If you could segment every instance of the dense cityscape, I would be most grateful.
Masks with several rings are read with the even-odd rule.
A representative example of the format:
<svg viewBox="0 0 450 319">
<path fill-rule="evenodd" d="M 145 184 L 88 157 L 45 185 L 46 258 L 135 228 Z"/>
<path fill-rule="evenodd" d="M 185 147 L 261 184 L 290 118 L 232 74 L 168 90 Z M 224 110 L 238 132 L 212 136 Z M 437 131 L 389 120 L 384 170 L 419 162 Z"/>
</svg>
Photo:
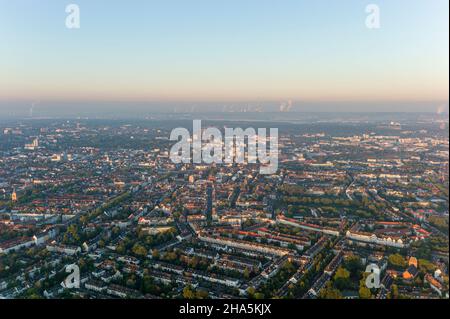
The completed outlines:
<svg viewBox="0 0 450 319">
<path fill-rule="evenodd" d="M 449 233 L 449 149 L 448 114 L 409 117 L 400 115 L 393 121 L 387 116 L 368 121 L 361 118 L 333 121 L 331 117 L 304 122 L 260 120 L 257 126 L 279 127 L 279 167 L 275 174 L 261 175 L 258 164 L 174 164 L 169 157 L 171 130 L 175 127 L 192 127 L 190 116 L 164 119 L 11 119 L 0 122 L 0 298 L 35 299 L 83 298 L 90 299 L 130 298 L 147 299 L 228 299 L 237 298 L 260 299 L 278 298 L 295 299 L 423 299 L 448 298 Z M 243 120 L 213 119 L 205 122 L 205 127 L 252 127 L 254 122 Z M 77 287 L 64 286 L 68 265 L 76 265 L 81 273 Z M 369 265 L 379 268 L 379 285 L 371 288 L 367 283 Z"/>
</svg>

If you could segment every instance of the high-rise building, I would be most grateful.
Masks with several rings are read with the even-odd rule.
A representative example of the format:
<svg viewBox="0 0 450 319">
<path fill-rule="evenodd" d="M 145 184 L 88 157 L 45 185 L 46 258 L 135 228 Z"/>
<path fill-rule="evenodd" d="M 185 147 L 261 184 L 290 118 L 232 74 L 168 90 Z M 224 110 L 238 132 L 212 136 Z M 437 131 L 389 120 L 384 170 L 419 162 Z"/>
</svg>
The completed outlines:
<svg viewBox="0 0 450 319">
<path fill-rule="evenodd" d="M 207 189 L 206 190 L 207 200 L 206 217 L 208 222 L 211 222 L 212 220 L 213 202 L 213 188 L 212 183 L 208 183 Z"/>
<path fill-rule="evenodd" d="M 31 144 L 25 144 L 25 147 L 24 148 L 28 150 L 36 150 L 39 146 L 39 142 L 38 138 L 35 138 Z"/>
</svg>

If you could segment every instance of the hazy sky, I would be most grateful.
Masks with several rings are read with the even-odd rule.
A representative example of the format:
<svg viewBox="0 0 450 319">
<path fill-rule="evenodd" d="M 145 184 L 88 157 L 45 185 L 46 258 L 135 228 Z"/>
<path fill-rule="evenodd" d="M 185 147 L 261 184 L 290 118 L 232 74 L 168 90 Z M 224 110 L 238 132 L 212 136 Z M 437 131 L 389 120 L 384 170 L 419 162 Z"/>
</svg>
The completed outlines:
<svg viewBox="0 0 450 319">
<path fill-rule="evenodd" d="M 154 0 L 73 0 L 69 1 L 49 0 L 0 0 L 0 101 L 211 101 L 274 101 L 287 99 L 312 101 L 448 101 L 449 52 L 448 31 L 448 0 L 388 0 L 384 1 L 342 0 Z M 381 10 L 381 29 L 368 29 L 365 24 L 366 17 L 365 6 L 370 3 L 377 3 Z M 70 3 L 78 4 L 81 11 L 81 29 L 67 29 L 65 6 Z"/>
</svg>

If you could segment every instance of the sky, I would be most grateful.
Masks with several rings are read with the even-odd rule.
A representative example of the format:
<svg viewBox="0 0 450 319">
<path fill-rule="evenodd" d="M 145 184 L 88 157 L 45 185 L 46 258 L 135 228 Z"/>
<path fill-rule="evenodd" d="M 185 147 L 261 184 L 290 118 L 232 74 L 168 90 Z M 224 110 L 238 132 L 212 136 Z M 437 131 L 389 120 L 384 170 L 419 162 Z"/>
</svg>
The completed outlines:
<svg viewBox="0 0 450 319">
<path fill-rule="evenodd" d="M 55 103 L 110 102 L 188 102 L 285 101 L 289 100 L 313 103 L 351 102 L 366 103 L 424 103 L 437 106 L 448 102 L 449 70 L 449 0 L 349 0 L 341 1 L 319 0 L 123 0 L 39 0 L 0 0 L 0 108 L 22 103 Z M 80 29 L 66 29 L 66 5 L 76 3 L 80 9 Z M 369 29 L 366 25 L 366 5 L 376 3 L 380 9 L 380 29 Z"/>
</svg>

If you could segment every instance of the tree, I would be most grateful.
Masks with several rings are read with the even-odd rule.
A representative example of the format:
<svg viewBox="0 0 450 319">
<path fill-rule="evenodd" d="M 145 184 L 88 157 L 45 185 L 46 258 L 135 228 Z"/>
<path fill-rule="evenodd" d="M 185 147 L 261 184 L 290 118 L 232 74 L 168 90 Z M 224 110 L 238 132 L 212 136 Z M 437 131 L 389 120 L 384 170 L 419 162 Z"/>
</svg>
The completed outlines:
<svg viewBox="0 0 450 319">
<path fill-rule="evenodd" d="M 159 259 L 160 255 L 159 250 L 155 249 L 152 251 L 152 257 L 155 259 Z"/>
<path fill-rule="evenodd" d="M 207 291 L 203 290 L 198 290 L 196 293 L 196 298 L 199 299 L 207 299 L 209 295 Z"/>
<path fill-rule="evenodd" d="M 255 299 L 264 299 L 264 294 L 260 293 L 255 293 L 254 296 Z"/>
<path fill-rule="evenodd" d="M 368 287 L 362 286 L 361 286 L 359 290 L 359 295 L 361 299 L 370 299 L 372 296 L 370 289 L 366 288 Z"/>
<path fill-rule="evenodd" d="M 77 225 L 73 224 L 67 228 L 67 231 L 64 237 L 65 241 L 69 243 L 73 243 L 73 242 L 77 243 L 80 241 L 80 237 L 78 232 L 78 228 Z"/>
<path fill-rule="evenodd" d="M 404 257 L 401 255 L 397 253 L 398 254 L 393 254 L 389 256 L 388 260 L 390 265 L 398 269 L 404 269 L 407 265 L 407 263 Z"/>
<path fill-rule="evenodd" d="M 191 268 L 195 268 L 193 269 L 197 268 L 197 266 L 199 262 L 199 258 L 195 256 L 191 258 L 188 261 L 188 266 Z"/>
<path fill-rule="evenodd" d="M 341 293 L 338 289 L 334 289 L 331 284 L 332 283 L 328 282 L 325 288 L 320 291 L 319 296 L 320 298 L 325 299 L 341 299 L 343 298 Z"/>
<path fill-rule="evenodd" d="M 418 262 L 418 266 L 420 271 L 424 273 L 431 272 L 433 272 L 437 267 L 431 262 L 425 259 L 419 259 Z"/>
<path fill-rule="evenodd" d="M 255 295 L 256 291 L 257 290 L 253 287 L 249 287 L 248 289 L 247 287 L 247 293 L 250 298 L 251 298 Z"/>
<path fill-rule="evenodd" d="M 116 248 L 116 251 L 120 254 L 125 254 L 126 250 L 126 248 L 125 243 L 122 242 L 118 244 Z"/>
<path fill-rule="evenodd" d="M 131 277 L 128 279 L 127 278 L 126 285 L 129 286 L 127 287 L 134 288 L 136 284 L 136 278 L 133 276 Z"/>
<path fill-rule="evenodd" d="M 348 279 L 350 276 L 350 272 L 344 268 L 343 267 L 339 267 L 336 272 L 334 278 L 335 280 L 340 279 Z"/>
<path fill-rule="evenodd" d="M 141 245 L 140 245 L 136 243 L 133 247 L 132 250 L 133 253 L 138 256 L 143 257 L 147 256 L 147 252 L 146 248 Z"/>
<path fill-rule="evenodd" d="M 363 266 L 361 260 L 358 256 L 352 255 L 344 259 L 344 265 L 347 270 L 350 271 L 352 277 L 358 275 L 358 272 L 363 270 Z"/>
<path fill-rule="evenodd" d="M 80 222 L 82 225 L 86 225 L 88 222 L 88 216 L 86 215 L 84 215 L 80 217 Z"/>
<path fill-rule="evenodd" d="M 151 294 L 159 293 L 160 289 L 160 286 L 155 284 L 153 278 L 148 275 L 145 275 L 142 282 L 142 288 L 141 288 L 144 293 L 153 293 Z"/>
<path fill-rule="evenodd" d="M 188 299 L 195 299 L 195 295 L 196 296 L 194 291 L 192 290 L 190 286 L 186 286 L 183 290 L 183 298 Z"/>
<path fill-rule="evenodd" d="M 341 299 L 343 298 L 341 293 L 338 289 L 330 288 L 325 288 L 327 289 L 323 289 L 320 294 L 320 298 L 327 299 Z"/>
<path fill-rule="evenodd" d="M 344 268 L 343 267 L 339 267 L 334 277 L 334 284 L 337 289 L 342 290 L 346 289 L 351 288 L 350 272 Z"/>
<path fill-rule="evenodd" d="M 394 283 L 391 287 L 391 295 L 392 299 L 397 299 L 399 295 L 398 286 L 395 284 Z"/>
</svg>

